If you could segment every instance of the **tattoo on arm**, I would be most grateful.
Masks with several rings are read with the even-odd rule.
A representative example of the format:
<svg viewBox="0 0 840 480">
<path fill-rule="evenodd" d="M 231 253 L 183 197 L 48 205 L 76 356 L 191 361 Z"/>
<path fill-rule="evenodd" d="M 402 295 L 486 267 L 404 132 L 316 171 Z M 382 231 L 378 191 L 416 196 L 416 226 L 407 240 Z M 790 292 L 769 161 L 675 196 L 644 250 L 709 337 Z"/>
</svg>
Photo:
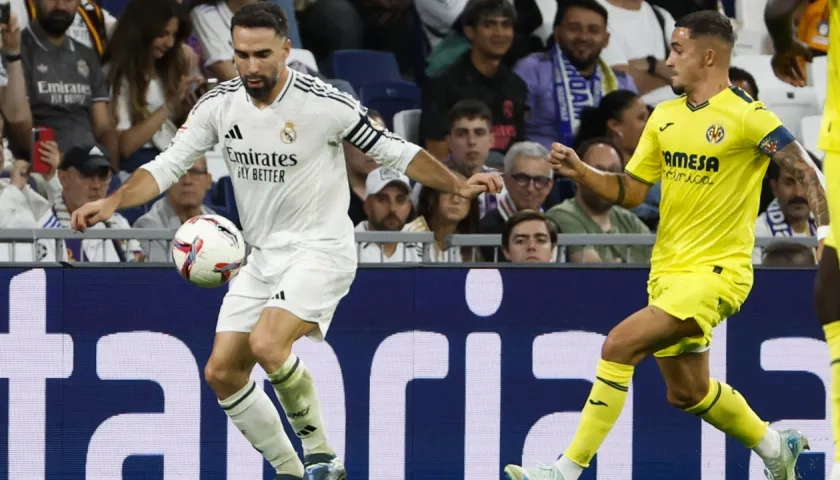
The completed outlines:
<svg viewBox="0 0 840 480">
<path fill-rule="evenodd" d="M 625 191 L 625 186 L 621 175 L 614 175 L 618 183 L 618 192 L 616 201 L 613 203 L 616 205 L 623 206 L 624 204 L 626 192 Z"/>
<path fill-rule="evenodd" d="M 810 209 L 814 216 L 818 226 L 828 225 L 829 221 L 828 207 L 825 196 L 824 182 L 822 181 L 821 174 L 816 166 L 811 160 L 809 155 L 799 143 L 794 141 L 775 153 L 772 158 L 781 168 L 788 172 L 805 187 Z"/>
</svg>

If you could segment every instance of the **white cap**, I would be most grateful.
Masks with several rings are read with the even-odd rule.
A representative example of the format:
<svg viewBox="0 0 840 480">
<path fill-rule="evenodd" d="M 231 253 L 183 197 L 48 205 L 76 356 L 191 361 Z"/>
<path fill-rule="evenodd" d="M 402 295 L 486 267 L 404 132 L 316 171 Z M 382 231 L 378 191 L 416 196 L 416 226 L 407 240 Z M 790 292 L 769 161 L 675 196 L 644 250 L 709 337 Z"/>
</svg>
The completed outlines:
<svg viewBox="0 0 840 480">
<path fill-rule="evenodd" d="M 404 174 L 392 168 L 386 167 L 379 167 L 368 174 L 366 181 L 366 196 L 374 195 L 378 193 L 387 186 L 394 183 L 397 183 L 405 187 L 407 191 L 411 191 L 410 179 Z"/>
</svg>

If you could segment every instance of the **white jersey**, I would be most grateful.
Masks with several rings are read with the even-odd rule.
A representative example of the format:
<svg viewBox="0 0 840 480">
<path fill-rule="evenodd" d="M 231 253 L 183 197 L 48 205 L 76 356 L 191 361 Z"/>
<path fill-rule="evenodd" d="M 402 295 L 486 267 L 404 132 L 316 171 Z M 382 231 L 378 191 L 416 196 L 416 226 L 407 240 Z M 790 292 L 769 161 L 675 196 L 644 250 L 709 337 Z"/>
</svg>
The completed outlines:
<svg viewBox="0 0 840 480">
<path fill-rule="evenodd" d="M 292 246 L 335 248 L 340 245 L 355 251 L 354 227 L 348 215 L 350 197 L 342 141 L 347 141 L 379 162 L 403 172 L 421 148 L 371 123 L 364 108 L 356 100 L 311 76 L 288 69 L 287 80 L 273 105 L 260 109 L 253 104 L 239 78 L 224 82 L 200 99 L 168 148 L 149 163 L 140 167 L 152 173 L 162 193 L 179 180 L 198 158 L 217 143 L 221 143 L 223 155 L 231 176 L 245 240 L 257 248 L 281 248 Z"/>
</svg>

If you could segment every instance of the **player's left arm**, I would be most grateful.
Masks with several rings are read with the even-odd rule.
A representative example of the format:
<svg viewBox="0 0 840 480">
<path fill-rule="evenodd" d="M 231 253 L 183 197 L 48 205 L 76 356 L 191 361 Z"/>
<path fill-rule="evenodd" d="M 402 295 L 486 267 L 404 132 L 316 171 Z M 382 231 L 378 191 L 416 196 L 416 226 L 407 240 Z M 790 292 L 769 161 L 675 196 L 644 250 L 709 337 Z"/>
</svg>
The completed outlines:
<svg viewBox="0 0 840 480">
<path fill-rule="evenodd" d="M 776 115 L 765 108 L 761 102 L 754 102 L 747 111 L 744 117 L 744 135 L 757 146 L 761 152 L 768 156 L 783 169 L 788 172 L 805 187 L 810 209 L 814 216 L 818 226 L 827 226 L 829 222 L 828 208 L 825 196 L 825 183 L 823 175 L 811 159 L 804 147 L 799 143 Z"/>
<path fill-rule="evenodd" d="M 343 94 L 351 104 L 338 105 L 335 109 L 340 125 L 340 137 L 381 164 L 397 169 L 421 184 L 443 192 L 456 194 L 471 198 L 484 192 L 499 193 L 503 186 L 500 175 L 493 173 L 477 174 L 466 181 L 455 175 L 452 171 L 421 147 L 403 139 L 372 121 L 367 114 L 367 110 L 348 95 Z"/>
</svg>

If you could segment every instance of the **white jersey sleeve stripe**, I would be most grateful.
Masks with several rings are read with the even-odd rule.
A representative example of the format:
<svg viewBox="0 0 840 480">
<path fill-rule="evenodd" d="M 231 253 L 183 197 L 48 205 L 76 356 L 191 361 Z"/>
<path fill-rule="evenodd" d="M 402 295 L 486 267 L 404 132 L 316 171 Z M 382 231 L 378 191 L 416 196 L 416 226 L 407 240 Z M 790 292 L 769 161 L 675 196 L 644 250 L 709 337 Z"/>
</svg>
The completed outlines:
<svg viewBox="0 0 840 480">
<path fill-rule="evenodd" d="M 192 110 L 194 111 L 199 105 L 208 100 L 224 94 L 234 92 L 242 88 L 241 78 L 237 77 L 220 84 L 212 90 L 206 93 L 197 101 Z"/>
<path fill-rule="evenodd" d="M 316 84 L 308 85 L 302 81 L 297 81 L 297 77 L 294 87 L 302 91 L 319 97 L 331 99 L 343 104 L 355 110 L 356 108 L 356 101 L 350 96 L 334 90 L 328 90 Z"/>
</svg>

